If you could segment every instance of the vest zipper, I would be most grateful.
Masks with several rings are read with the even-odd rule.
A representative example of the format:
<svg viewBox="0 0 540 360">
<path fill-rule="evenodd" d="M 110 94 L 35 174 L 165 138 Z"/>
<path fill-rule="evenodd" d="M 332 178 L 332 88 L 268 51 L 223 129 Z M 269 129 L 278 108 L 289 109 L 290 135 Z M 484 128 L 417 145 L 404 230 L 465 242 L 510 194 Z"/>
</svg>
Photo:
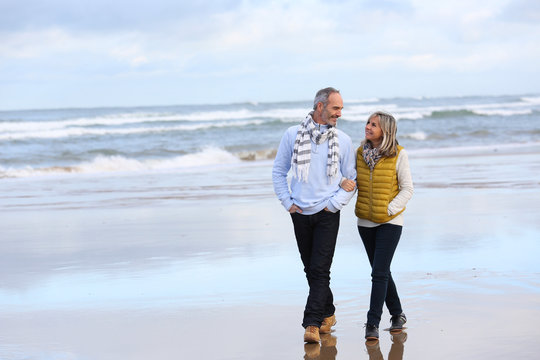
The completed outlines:
<svg viewBox="0 0 540 360">
<path fill-rule="evenodd" d="M 373 170 L 370 169 L 369 189 L 369 220 L 372 220 L 373 210 Z"/>
</svg>

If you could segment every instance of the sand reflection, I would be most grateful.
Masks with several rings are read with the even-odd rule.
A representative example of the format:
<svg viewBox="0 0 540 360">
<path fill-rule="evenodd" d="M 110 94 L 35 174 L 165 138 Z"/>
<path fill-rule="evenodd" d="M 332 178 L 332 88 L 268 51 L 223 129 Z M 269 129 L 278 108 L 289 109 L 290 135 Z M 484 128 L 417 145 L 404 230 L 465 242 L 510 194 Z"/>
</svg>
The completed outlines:
<svg viewBox="0 0 540 360">
<path fill-rule="evenodd" d="M 401 332 L 396 334 L 391 334 L 392 344 L 388 356 L 387 360 L 399 360 L 403 359 L 404 349 L 404 344 L 407 339 L 407 332 Z M 384 357 L 380 348 L 380 343 L 377 339 L 376 341 L 366 341 L 366 349 L 369 356 L 369 360 L 384 360 Z"/>
<path fill-rule="evenodd" d="M 329 334 L 320 334 L 321 340 L 320 344 L 305 344 L 304 347 L 305 354 L 304 359 L 309 360 L 335 360 L 337 353 L 337 337 L 333 335 Z"/>
</svg>

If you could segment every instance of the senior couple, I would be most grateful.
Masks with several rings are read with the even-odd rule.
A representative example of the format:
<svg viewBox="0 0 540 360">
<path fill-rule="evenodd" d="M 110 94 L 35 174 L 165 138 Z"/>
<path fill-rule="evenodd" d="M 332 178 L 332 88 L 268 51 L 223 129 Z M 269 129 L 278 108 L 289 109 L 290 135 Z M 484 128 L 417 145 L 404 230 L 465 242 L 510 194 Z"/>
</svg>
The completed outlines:
<svg viewBox="0 0 540 360">
<path fill-rule="evenodd" d="M 390 270 L 391 262 L 401 235 L 405 205 L 412 196 L 413 188 L 407 153 L 398 143 L 396 137 L 396 121 L 392 115 L 378 111 L 368 117 L 365 127 L 365 138 L 356 152 L 350 137 L 336 127 L 343 108 L 343 101 L 339 91 L 330 87 L 318 91 L 314 100 L 313 109 L 300 124 L 289 128 L 282 137 L 275 159 L 272 173 L 274 189 L 283 206 L 290 214 L 298 247 L 309 287 L 309 291 L 303 317 L 304 341 L 310 343 L 320 342 L 320 334 L 330 333 L 336 322 L 334 300 L 330 285 L 330 271 L 337 239 L 341 210 L 358 191 L 355 209 L 359 232 L 370 262 L 372 283 L 369 309 L 365 326 L 365 339 L 370 340 L 379 339 L 379 326 L 385 302 L 391 316 L 390 332 L 401 332 L 406 319 Z M 290 170 L 293 176 L 289 185 L 286 177 Z"/>
</svg>

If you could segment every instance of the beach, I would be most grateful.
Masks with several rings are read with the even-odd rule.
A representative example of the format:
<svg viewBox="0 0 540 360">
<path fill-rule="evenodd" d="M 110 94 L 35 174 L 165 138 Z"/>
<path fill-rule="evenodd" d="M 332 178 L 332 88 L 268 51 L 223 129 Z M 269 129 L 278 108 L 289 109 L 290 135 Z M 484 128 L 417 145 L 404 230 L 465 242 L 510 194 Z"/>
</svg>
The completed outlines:
<svg viewBox="0 0 540 360">
<path fill-rule="evenodd" d="M 540 267 L 537 257 L 540 252 L 540 96 L 530 95 L 436 98 L 345 99 L 345 108 L 337 126 L 351 136 L 355 148 L 361 143 L 365 118 L 376 109 L 387 109 L 398 117 L 398 139 L 408 152 L 415 190 L 404 214 L 405 226 L 391 269 L 409 322 L 401 337 L 382 330 L 379 345 L 366 344 L 363 337 L 370 292 L 370 268 L 356 226 L 353 200 L 343 209 L 331 277 L 338 321 L 332 334 L 324 336 L 320 346 L 304 346 L 301 321 L 308 290 L 290 218 L 274 195 L 271 177 L 272 161 L 283 132 L 300 121 L 311 107 L 310 101 L 209 105 L 0 111 L 0 270 L 0 360 L 192 359 L 480 359 L 534 359 L 540 350 L 536 321 L 540 316 Z M 390 325 L 386 309 L 380 326 L 383 330 Z"/>
<path fill-rule="evenodd" d="M 356 228 L 352 202 L 342 210 L 340 231 L 332 272 L 332 288 L 335 296 L 337 324 L 333 333 L 323 338 L 322 348 L 303 345 L 301 319 L 307 293 L 307 285 L 293 235 L 291 220 L 274 196 L 271 181 L 271 161 L 189 169 L 180 173 L 141 174 L 135 179 L 122 173 L 103 176 L 96 185 L 94 177 L 44 177 L 37 180 L 6 179 L 2 210 L 0 317 L 0 359 L 173 359 L 184 358 L 211 359 L 380 359 L 455 359 L 533 359 L 540 350 L 536 321 L 540 316 L 540 266 L 538 262 L 540 226 L 539 146 L 531 146 L 520 149 L 515 162 L 516 152 L 502 148 L 468 157 L 467 152 L 410 154 L 416 193 L 406 209 L 405 228 L 391 269 L 408 318 L 406 336 L 395 337 L 382 330 L 378 347 L 365 346 L 363 325 L 369 301 L 370 269 Z M 170 182 L 138 196 L 128 188 L 142 182 L 152 184 L 155 176 Z M 381 329 L 390 318 L 385 309 Z"/>
</svg>

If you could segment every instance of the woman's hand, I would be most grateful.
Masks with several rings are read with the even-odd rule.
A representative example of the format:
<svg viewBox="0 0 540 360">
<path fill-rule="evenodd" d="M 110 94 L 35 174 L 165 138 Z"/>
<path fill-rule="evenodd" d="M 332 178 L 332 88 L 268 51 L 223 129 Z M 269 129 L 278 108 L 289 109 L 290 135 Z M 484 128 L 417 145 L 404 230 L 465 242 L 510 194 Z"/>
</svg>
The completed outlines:
<svg viewBox="0 0 540 360">
<path fill-rule="evenodd" d="M 353 191 L 356 187 L 356 182 L 352 180 L 348 179 L 344 179 L 341 183 L 340 185 L 345 191 L 349 192 Z"/>
</svg>

